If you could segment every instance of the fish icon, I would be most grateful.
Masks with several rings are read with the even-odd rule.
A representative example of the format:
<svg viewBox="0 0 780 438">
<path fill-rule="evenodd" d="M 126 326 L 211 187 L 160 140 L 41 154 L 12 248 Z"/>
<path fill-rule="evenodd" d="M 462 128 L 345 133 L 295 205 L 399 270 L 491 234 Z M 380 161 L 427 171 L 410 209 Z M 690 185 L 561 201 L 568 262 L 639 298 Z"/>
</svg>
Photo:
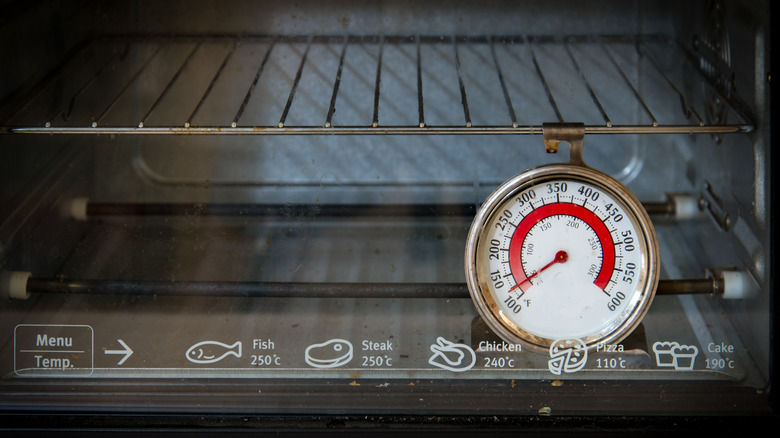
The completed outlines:
<svg viewBox="0 0 780 438">
<path fill-rule="evenodd" d="M 193 363 L 200 364 L 209 364 L 218 362 L 231 355 L 240 358 L 242 354 L 242 342 L 238 341 L 231 345 L 216 341 L 203 341 L 193 345 L 187 350 L 186 355 L 187 360 Z"/>
<path fill-rule="evenodd" d="M 334 368 L 345 364 L 352 360 L 353 356 L 353 347 L 350 342 L 342 339 L 332 339 L 326 342 L 310 345 L 305 351 L 305 359 L 306 363 L 315 368 Z"/>
</svg>

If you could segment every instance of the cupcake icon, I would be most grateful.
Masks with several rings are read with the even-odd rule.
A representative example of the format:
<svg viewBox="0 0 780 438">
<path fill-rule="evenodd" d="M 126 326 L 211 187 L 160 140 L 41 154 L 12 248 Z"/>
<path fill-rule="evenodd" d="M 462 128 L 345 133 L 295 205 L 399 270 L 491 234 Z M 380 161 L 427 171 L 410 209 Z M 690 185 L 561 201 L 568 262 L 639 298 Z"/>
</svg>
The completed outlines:
<svg viewBox="0 0 780 438">
<path fill-rule="evenodd" d="M 698 354 L 698 347 L 690 345 L 682 345 L 677 342 L 664 341 L 654 343 L 652 348 L 656 358 L 656 364 L 660 367 L 671 367 L 677 370 L 693 370 L 696 358 Z"/>
<path fill-rule="evenodd" d="M 678 346 L 672 349 L 672 355 L 675 359 L 674 366 L 676 370 L 693 370 L 695 359 L 698 353 L 697 347 L 693 346 Z"/>
</svg>

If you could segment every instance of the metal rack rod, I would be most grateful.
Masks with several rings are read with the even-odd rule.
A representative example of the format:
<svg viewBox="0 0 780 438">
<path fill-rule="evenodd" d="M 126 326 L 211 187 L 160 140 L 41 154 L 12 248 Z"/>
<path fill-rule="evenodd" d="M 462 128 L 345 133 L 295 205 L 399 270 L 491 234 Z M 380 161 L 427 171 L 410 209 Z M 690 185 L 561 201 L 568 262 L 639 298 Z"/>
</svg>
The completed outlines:
<svg viewBox="0 0 780 438">
<path fill-rule="evenodd" d="M 284 124 L 288 115 L 299 84 L 310 48 L 313 40 L 310 38 L 306 46 L 296 73 L 287 101 L 277 127 L 281 128 L 284 127 Z"/>
<path fill-rule="evenodd" d="M 692 67 L 718 96 L 730 105 L 730 106 L 742 120 L 744 124 L 752 126 L 755 125 L 755 119 L 748 109 L 746 104 L 735 95 L 728 95 L 724 94 L 723 90 L 715 84 L 710 76 L 702 69 L 700 64 L 689 50 L 678 43 L 679 50 L 682 52 L 685 63 Z"/>
<path fill-rule="evenodd" d="M 210 296 L 233 297 L 274 298 L 457 298 L 467 298 L 469 295 L 465 284 L 447 283 L 297 283 L 275 282 L 232 282 L 224 281 L 216 282 L 117 280 L 72 280 L 64 281 L 59 279 L 29 278 L 27 282 L 27 292 L 34 293 L 116 294 L 163 296 Z"/>
<path fill-rule="evenodd" d="M 65 120 L 70 117 L 76 101 L 103 72 L 108 68 L 117 60 L 122 60 L 129 53 L 129 44 L 125 46 L 124 51 L 113 54 L 97 71 L 92 74 L 88 81 L 81 86 L 74 94 L 69 101 L 69 103 L 66 108 L 59 107 L 52 115 L 48 117 L 48 120 L 53 120 L 60 116 Z"/>
<path fill-rule="evenodd" d="M 205 91 L 184 124 L 184 128 L 189 128 L 193 119 L 197 114 L 205 101 L 212 91 L 216 82 L 220 77 L 229 61 L 236 49 L 237 43 L 234 42 L 223 59 L 220 65 Z"/>
<path fill-rule="evenodd" d="M 246 93 L 244 98 L 231 123 L 231 127 L 236 127 L 247 105 L 258 82 L 264 70 L 271 53 L 275 47 L 276 41 L 275 38 L 265 53 L 261 63 L 249 88 Z M 282 116 L 286 118 L 286 115 Z"/>
<path fill-rule="evenodd" d="M 90 44 L 90 40 L 85 40 L 77 45 L 69 51 L 66 57 L 32 89 L 21 103 L 13 109 L 2 123 L 7 124 L 22 112 L 48 87 L 63 75 L 67 66 L 72 63 L 77 56 L 88 48 Z M 7 97 L 7 101 L 12 101 L 13 96 L 20 94 L 21 92 L 18 88 Z M 0 104 L 6 104 L 4 99 Z"/>
<path fill-rule="evenodd" d="M 641 39 L 648 42 L 667 43 L 672 42 L 667 35 L 659 34 L 643 34 L 565 35 L 557 34 L 535 34 L 531 36 L 520 34 L 485 34 L 479 35 L 457 34 L 453 36 L 467 44 L 488 44 L 491 39 L 509 44 L 522 44 L 530 37 L 539 44 L 560 43 L 564 37 L 573 43 L 591 43 L 597 40 L 607 43 L 629 43 Z M 311 34 L 307 33 L 291 34 L 243 34 L 239 36 L 229 33 L 220 34 L 216 33 L 204 35 L 195 33 L 189 34 L 183 33 L 175 35 L 150 33 L 141 36 L 146 42 L 175 40 L 180 41 L 201 40 L 205 42 L 216 42 L 221 43 L 227 40 L 239 40 L 252 43 L 269 41 L 275 37 L 291 43 L 306 43 L 311 39 L 313 44 L 327 43 L 333 40 L 334 34 Z M 443 36 L 439 34 L 348 34 L 349 44 L 362 42 L 379 43 L 383 38 L 387 44 L 415 44 L 418 37 L 421 44 L 428 44 L 441 43 Z M 132 41 L 137 39 L 140 35 L 130 34 L 100 35 L 93 40 L 104 41 Z M 340 34 L 336 37 L 340 38 L 344 34 Z"/>
<path fill-rule="evenodd" d="M 422 70 L 421 59 L 420 38 L 418 34 L 416 37 L 416 51 L 417 85 L 418 114 L 418 123 L 421 128 L 425 126 L 424 108 L 423 89 Z"/>
<path fill-rule="evenodd" d="M 381 83 L 382 61 L 385 42 L 384 36 L 379 40 L 379 48 L 376 72 L 375 80 L 374 97 L 373 108 L 372 123 L 372 127 L 374 128 L 378 127 L 379 115 L 380 87 Z"/>
<path fill-rule="evenodd" d="M 103 111 L 93 120 L 92 125 L 93 128 L 97 127 L 103 118 L 116 104 L 120 98 L 125 92 L 141 75 L 162 50 L 163 45 L 158 45 L 157 49 L 144 61 L 140 67 L 115 96 L 109 105 L 103 109 Z"/>
<path fill-rule="evenodd" d="M 631 82 L 623 69 L 619 64 L 610 50 L 605 44 L 601 43 L 601 46 L 606 54 L 625 82 L 627 86 L 631 89 L 633 94 L 651 120 L 654 127 L 659 125 L 658 121 L 641 95 Z"/>
<path fill-rule="evenodd" d="M 489 41 L 491 54 L 502 90 L 502 91 L 510 118 L 513 127 L 518 127 L 518 122 L 517 117 L 511 99 L 502 70 L 495 51 L 494 39 L 491 37 Z"/>
<path fill-rule="evenodd" d="M 87 202 L 85 212 L 87 217 L 114 216 L 221 216 L 266 217 L 282 218 L 287 217 L 315 217 L 364 218 L 368 217 L 385 218 L 457 217 L 473 217 L 478 207 L 473 204 L 374 204 L 262 204 L 240 203 L 231 204 L 223 203 L 129 203 Z M 672 201 L 642 203 L 645 210 L 652 215 L 675 215 L 675 205 Z"/>
<path fill-rule="evenodd" d="M 464 118 L 465 124 L 468 128 L 472 125 L 470 113 L 468 103 L 468 99 L 466 93 L 463 77 L 462 68 L 458 51 L 458 46 L 457 39 L 453 37 L 453 48 L 458 79 L 461 98 L 461 102 L 463 106 Z"/>
<path fill-rule="evenodd" d="M 111 203 L 89 202 L 86 207 L 86 217 L 113 216 L 221 216 L 266 217 L 282 218 L 287 217 L 337 217 L 341 218 L 356 217 L 362 218 L 369 217 L 443 217 L 447 216 L 462 217 L 470 217 L 476 213 L 476 206 L 472 204 L 385 204 L 381 205 L 361 204 L 348 205 L 338 204 L 211 204 L 196 203 L 192 204 L 181 203 Z"/>
<path fill-rule="evenodd" d="M 332 94 L 326 119 L 325 127 L 331 127 L 332 118 L 335 111 L 335 106 L 338 93 L 341 81 L 344 64 L 345 57 L 348 45 L 348 39 L 346 36 L 344 39 L 344 44 L 341 51 L 336 77 L 334 83 Z"/>
<path fill-rule="evenodd" d="M 592 100 L 598 109 L 604 121 L 606 126 L 611 127 L 612 123 L 601 103 L 597 97 L 591 85 L 572 52 L 568 42 L 567 41 L 564 45 L 566 51 L 579 76 L 587 88 Z"/>
<path fill-rule="evenodd" d="M 697 120 L 700 126 L 704 126 L 704 121 L 702 118 L 694 108 L 688 105 L 684 94 L 680 91 L 663 70 L 657 61 L 651 53 L 649 53 L 649 49 L 645 48 L 643 43 L 640 41 L 637 45 L 637 49 L 642 56 L 646 57 L 664 79 L 669 86 L 675 91 L 679 98 L 682 106 L 683 113 L 687 120 L 692 113 Z"/>
<path fill-rule="evenodd" d="M 474 125 L 470 127 L 460 126 L 435 126 L 427 125 L 422 127 L 416 126 L 343 126 L 326 128 L 322 126 L 249 126 L 245 127 L 219 126 L 159 127 L 99 127 L 95 126 L 75 127 L 61 127 L 51 126 L 7 128 L 9 132 L 32 134 L 83 134 L 150 135 L 173 134 L 182 135 L 397 135 L 543 135 L 543 125 L 509 126 L 490 126 Z M 584 132 L 592 134 L 732 134 L 752 132 L 754 126 L 739 124 L 699 126 L 694 125 L 614 125 L 609 127 L 602 125 L 585 125 Z"/>
<path fill-rule="evenodd" d="M 465 283 L 316 283 L 282 282 L 177 281 L 119 280 L 43 278 L 29 277 L 26 284 L 26 292 L 31 293 L 93 294 L 106 295 L 163 296 L 189 296 L 272 298 L 370 298 L 393 299 L 469 299 L 470 295 Z M 656 294 L 663 295 L 696 294 L 713 294 L 722 293 L 722 285 L 711 279 L 697 279 L 693 280 L 660 280 Z"/>
<path fill-rule="evenodd" d="M 524 40 L 528 47 L 531 54 L 531 58 L 533 62 L 536 72 L 543 85 L 548 101 L 554 111 L 559 122 L 564 122 L 564 119 L 554 98 L 551 91 L 547 81 L 538 62 L 534 49 L 531 42 L 524 36 Z"/>
<path fill-rule="evenodd" d="M 712 294 L 723 294 L 724 290 L 724 280 L 716 278 L 708 278 L 706 279 L 668 280 L 660 280 L 656 292 L 657 295 L 689 295 Z"/>
<path fill-rule="evenodd" d="M 145 123 L 158 105 L 168 93 L 171 88 L 184 70 L 189 65 L 195 54 L 201 47 L 201 43 L 196 44 L 182 63 L 177 71 L 169 81 L 162 93 L 158 97 L 142 118 L 138 125 L 139 127 L 143 127 Z"/>
</svg>

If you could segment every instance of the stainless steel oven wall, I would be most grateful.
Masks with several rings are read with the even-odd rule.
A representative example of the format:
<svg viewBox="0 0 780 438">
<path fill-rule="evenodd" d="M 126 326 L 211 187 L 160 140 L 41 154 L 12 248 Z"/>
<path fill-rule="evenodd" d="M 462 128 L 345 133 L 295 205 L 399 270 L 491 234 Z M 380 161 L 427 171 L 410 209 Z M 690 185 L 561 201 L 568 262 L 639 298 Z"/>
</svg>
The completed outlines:
<svg viewBox="0 0 780 438">
<path fill-rule="evenodd" d="M 58 199 L 85 192 L 90 185 L 94 161 L 91 153 L 84 148 L 84 142 L 71 138 L 51 138 L 45 141 L 11 135 L 3 128 L 0 138 L 0 265 L 4 271 L 18 266 L 28 266 L 36 271 L 53 272 L 59 268 L 84 231 L 81 225 L 72 226 L 62 222 L 58 206 Z M 0 21 L 0 49 L 5 59 L 0 65 L 0 118 L 5 127 L 13 116 L 31 108 L 29 96 L 39 96 L 35 103 L 43 113 L 54 111 L 65 99 L 61 86 L 43 89 L 40 85 L 56 74 L 64 61 L 78 49 L 94 30 L 93 7 L 87 2 L 74 2 L 66 8 L 56 2 L 26 2 L 4 1 L 0 7 L 3 11 Z"/>
<path fill-rule="evenodd" d="M 700 97 L 706 108 L 705 116 L 707 121 L 726 120 L 734 115 L 727 115 L 722 104 L 729 96 L 739 95 L 740 105 L 748 108 L 756 128 L 746 136 L 715 136 L 700 139 L 703 148 L 686 157 L 686 175 L 700 195 L 715 226 L 717 239 L 707 238 L 714 231 L 702 229 L 701 241 L 706 243 L 701 251 L 714 262 L 725 252 L 738 254 L 739 262 L 753 277 L 763 292 L 772 290 L 769 247 L 773 226 L 771 218 L 771 147 L 769 101 L 769 21 L 756 11 L 768 10 L 768 4 L 739 2 L 704 1 L 687 5 L 688 16 L 697 17 L 695 25 L 679 27 L 678 40 L 692 50 L 711 84 L 716 84 L 721 93 L 705 92 Z M 741 336 L 760 363 L 768 364 L 772 353 L 765 340 L 759 340 L 755 335 L 771 330 L 770 314 L 758 310 L 771 307 L 770 294 L 761 293 L 750 300 L 724 301 L 737 332 L 753 334 Z M 730 242 L 725 246 L 715 242 Z M 765 366 L 761 373 L 770 372 Z"/>
</svg>

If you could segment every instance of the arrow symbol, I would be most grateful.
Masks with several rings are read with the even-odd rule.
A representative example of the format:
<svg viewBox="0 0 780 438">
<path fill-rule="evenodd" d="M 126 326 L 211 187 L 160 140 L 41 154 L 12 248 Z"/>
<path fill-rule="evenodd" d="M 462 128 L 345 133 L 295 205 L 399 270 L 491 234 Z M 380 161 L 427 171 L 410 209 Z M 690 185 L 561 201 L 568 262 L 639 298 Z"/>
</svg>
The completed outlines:
<svg viewBox="0 0 780 438">
<path fill-rule="evenodd" d="M 133 349 L 132 351 L 122 339 L 117 339 L 117 340 L 125 350 L 105 350 L 103 354 L 121 355 L 125 356 L 119 361 L 117 365 L 122 365 L 133 353 Z"/>
</svg>

